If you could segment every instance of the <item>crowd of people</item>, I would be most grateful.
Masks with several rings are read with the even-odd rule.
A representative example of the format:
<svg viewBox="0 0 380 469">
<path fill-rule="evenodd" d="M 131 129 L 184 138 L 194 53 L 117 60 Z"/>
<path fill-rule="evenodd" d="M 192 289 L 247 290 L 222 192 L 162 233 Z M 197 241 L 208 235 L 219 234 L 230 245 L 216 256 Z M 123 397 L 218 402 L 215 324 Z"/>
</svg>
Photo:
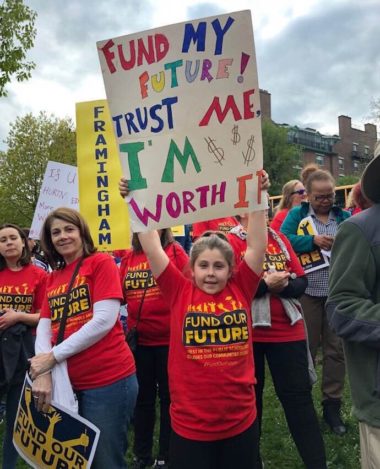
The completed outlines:
<svg viewBox="0 0 380 469">
<path fill-rule="evenodd" d="M 40 412 L 47 412 L 56 395 L 55 369 L 64 367 L 77 400 L 77 412 L 101 429 L 92 468 L 126 468 L 128 429 L 133 428 L 133 469 L 155 468 L 188 469 L 262 469 L 266 462 L 260 451 L 260 440 L 272 437 L 263 433 L 262 421 L 265 410 L 264 390 L 266 363 L 301 460 L 307 469 L 327 469 L 324 442 L 312 396 L 312 386 L 316 380 L 315 366 L 322 362 L 321 382 L 323 418 L 333 433 L 343 438 L 348 430 L 340 413 L 347 366 L 355 414 L 360 423 L 362 469 L 380 468 L 380 379 L 379 368 L 380 328 L 380 255 L 378 249 L 380 242 L 380 145 L 373 159 L 353 193 L 353 201 L 346 211 L 335 205 L 335 181 L 330 173 L 315 166 L 304 168 L 299 179 L 284 184 L 282 198 L 271 221 L 267 209 L 194 224 L 189 249 L 189 226 L 177 242 L 169 229 L 133 234 L 131 249 L 117 253 L 119 266 L 111 255 L 97 252 L 87 224 L 80 213 L 66 207 L 53 210 L 45 220 L 40 237 L 43 257 L 35 248 L 26 231 L 13 224 L 0 225 L 0 290 L 2 297 L 0 336 L 7 339 L 8 353 L 2 340 L 2 355 L 12 353 L 16 364 L 2 363 L 1 395 L 6 395 L 6 422 L 3 446 L 3 469 L 15 469 L 18 456 L 12 442 L 13 428 L 27 364 L 32 381 L 33 406 Z M 157 397 L 159 401 L 158 455 L 152 452 Z M 301 265 L 300 258 L 316 252 L 322 265 Z M 126 329 L 119 318 L 122 306 L 128 311 Z M 265 192 L 271 183 L 265 173 L 260 188 Z M 118 187 L 124 197 L 129 189 L 123 178 Z M 308 232 L 306 222 L 314 229 Z"/>
</svg>

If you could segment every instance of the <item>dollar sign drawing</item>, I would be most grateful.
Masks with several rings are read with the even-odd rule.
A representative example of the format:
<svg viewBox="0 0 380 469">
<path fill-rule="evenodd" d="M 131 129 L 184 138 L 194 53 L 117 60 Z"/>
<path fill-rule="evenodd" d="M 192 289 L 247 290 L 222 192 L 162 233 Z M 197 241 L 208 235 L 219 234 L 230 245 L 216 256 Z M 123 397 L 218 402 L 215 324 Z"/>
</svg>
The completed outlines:
<svg viewBox="0 0 380 469">
<path fill-rule="evenodd" d="M 254 160 L 255 156 L 255 151 L 253 147 L 254 140 L 254 136 L 252 134 L 250 138 L 247 142 L 248 147 L 245 155 L 243 151 L 242 154 L 244 159 L 244 163 L 248 166 L 250 162 L 251 162 Z"/>
<path fill-rule="evenodd" d="M 216 146 L 214 142 L 216 141 L 210 138 L 209 136 L 208 141 L 206 137 L 205 140 L 208 146 L 208 151 L 211 153 L 213 153 L 216 159 L 216 161 L 215 162 L 220 164 L 221 166 L 222 164 L 222 160 L 224 160 L 224 150 L 221 148 Z"/>
<path fill-rule="evenodd" d="M 239 133 L 238 132 L 238 126 L 236 125 L 235 124 L 232 130 L 233 136 L 234 137 L 230 140 L 234 143 L 232 144 L 235 145 L 240 142 L 241 138 Z"/>
</svg>

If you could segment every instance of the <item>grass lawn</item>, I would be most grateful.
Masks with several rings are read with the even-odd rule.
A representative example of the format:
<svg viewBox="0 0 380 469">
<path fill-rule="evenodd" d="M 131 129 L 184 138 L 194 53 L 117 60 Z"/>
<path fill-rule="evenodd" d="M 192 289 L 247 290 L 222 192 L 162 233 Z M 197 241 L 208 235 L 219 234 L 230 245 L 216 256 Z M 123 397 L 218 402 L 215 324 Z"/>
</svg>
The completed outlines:
<svg viewBox="0 0 380 469">
<path fill-rule="evenodd" d="M 263 431 L 261 449 L 262 456 L 265 463 L 265 469 L 300 469 L 304 468 L 287 428 L 282 408 L 276 396 L 271 382 L 269 370 L 265 373 L 267 377 L 264 398 Z M 359 440 L 357 423 L 351 415 L 351 403 L 348 385 L 346 383 L 343 412 L 344 421 L 348 424 L 348 432 L 344 437 L 339 437 L 331 433 L 321 419 L 321 426 L 325 443 L 329 469 L 360 469 L 359 454 Z M 320 403 L 320 380 L 314 387 L 313 393 L 318 415 L 323 415 Z M 17 468 L 23 468 L 30 467 L 20 460 Z M 126 457 L 130 462 L 132 455 L 130 448 Z M 4 422 L 0 427 L 1 442 L 4 426 Z M 132 435 L 130 435 L 129 444 L 132 445 Z M 317 372 L 320 376 L 320 368 Z"/>
</svg>

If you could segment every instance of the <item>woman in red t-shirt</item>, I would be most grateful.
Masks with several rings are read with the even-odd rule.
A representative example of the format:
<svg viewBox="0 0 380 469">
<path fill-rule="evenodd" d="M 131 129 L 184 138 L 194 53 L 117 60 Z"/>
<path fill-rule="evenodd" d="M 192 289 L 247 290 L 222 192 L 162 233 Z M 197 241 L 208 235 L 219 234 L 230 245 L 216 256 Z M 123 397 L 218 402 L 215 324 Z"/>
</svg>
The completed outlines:
<svg viewBox="0 0 380 469">
<path fill-rule="evenodd" d="M 260 282 L 252 305 L 254 356 L 256 376 L 257 381 L 255 386 L 258 418 L 261 427 L 265 373 L 265 359 L 267 360 L 276 392 L 284 409 L 289 429 L 306 468 L 327 468 L 324 445 L 313 403 L 308 368 L 307 344 L 303 318 L 299 310 L 300 306 L 297 300 L 304 292 L 307 286 L 307 279 L 295 253 L 286 237 L 268 227 L 268 242 L 263 269 L 264 275 Z M 234 250 L 236 264 L 238 265 L 246 249 L 246 238 L 247 216 L 240 216 L 241 224 L 229 233 L 228 238 Z M 262 467 L 261 458 L 257 467 Z"/>
<path fill-rule="evenodd" d="M 158 455 L 156 461 L 156 466 L 164 469 L 168 468 L 169 444 L 171 429 L 169 410 L 170 400 L 167 367 L 168 361 L 170 326 L 170 310 L 150 270 L 147 258 L 141 247 L 137 234 L 132 235 L 132 248 L 125 253 L 120 268 L 120 272 L 125 302 L 127 306 L 128 315 L 127 320 L 128 331 L 136 327 L 138 334 L 138 344 L 135 353 L 137 376 L 139 388 L 134 417 L 134 452 L 135 456 L 134 467 L 141 469 L 152 465 L 153 461 L 152 457 L 153 435 L 155 419 L 156 397 L 158 391 L 160 402 L 160 423 Z M 180 245 L 175 242 L 170 229 L 160 230 L 160 239 L 162 247 L 173 264 L 181 271 L 188 265 L 188 256 Z"/>
<path fill-rule="evenodd" d="M 200 222 L 193 223 L 192 227 L 192 234 L 193 240 L 201 236 L 204 232 L 209 231 L 216 231 L 226 233 L 228 233 L 233 227 L 239 225 L 235 217 L 225 217 L 223 218 L 213 219 L 208 221 Z"/>
<path fill-rule="evenodd" d="M 127 428 L 134 409 L 138 388 L 133 357 L 126 343 L 118 316 L 122 294 L 118 269 L 112 257 L 106 254 L 96 252 L 87 223 L 79 213 L 69 208 L 59 208 L 50 213 L 43 225 L 41 239 L 43 248 L 54 271 L 48 278 L 45 298 L 37 331 L 36 355 L 31 361 L 31 376 L 34 381 L 32 388 L 38 410 L 47 411 L 51 400 L 52 381 L 50 371 L 56 364 L 67 360 L 68 372 L 72 386 L 78 398 L 79 414 L 93 423 L 100 429 L 100 436 L 92 466 L 97 469 L 112 468 L 127 468 L 124 457 L 127 447 Z M 69 308 L 63 342 L 56 344 L 64 304 L 66 300 L 68 286 L 79 262 L 80 266 L 69 295 Z"/>
<path fill-rule="evenodd" d="M 12 334 L 18 335 L 22 334 L 25 348 L 29 353 L 31 357 L 34 353 L 34 340 L 33 335 L 38 322 L 45 288 L 46 272 L 31 264 L 31 255 L 26 236 L 22 229 L 12 224 L 2 224 L 0 228 L 0 309 L 1 313 L 0 320 L 0 334 L 4 349 L 7 343 L 12 343 Z M 10 469 L 15 468 L 18 454 L 13 444 L 13 428 L 26 370 L 28 363 L 21 363 L 22 357 L 15 354 L 14 359 L 19 366 L 15 366 L 16 371 L 14 375 L 10 377 L 6 387 L 1 389 L 0 394 L 7 393 L 6 402 L 6 426 L 3 447 L 3 467 Z M 6 364 L 10 368 L 10 363 Z"/>
<path fill-rule="evenodd" d="M 250 305 L 261 276 L 267 237 L 264 211 L 250 214 L 248 233 L 248 245 L 244 259 L 237 271 L 233 273 L 233 252 L 228 242 L 219 238 L 216 234 L 200 238 L 194 243 L 190 257 L 192 279 L 184 276 L 170 260 L 162 246 L 157 232 L 139 233 L 140 242 L 149 261 L 151 270 L 171 310 L 171 330 L 168 368 L 171 399 L 172 434 L 170 448 L 170 469 L 225 469 L 235 467 L 242 469 L 256 468 L 258 433 L 254 387 L 254 371 L 250 320 Z"/>
</svg>

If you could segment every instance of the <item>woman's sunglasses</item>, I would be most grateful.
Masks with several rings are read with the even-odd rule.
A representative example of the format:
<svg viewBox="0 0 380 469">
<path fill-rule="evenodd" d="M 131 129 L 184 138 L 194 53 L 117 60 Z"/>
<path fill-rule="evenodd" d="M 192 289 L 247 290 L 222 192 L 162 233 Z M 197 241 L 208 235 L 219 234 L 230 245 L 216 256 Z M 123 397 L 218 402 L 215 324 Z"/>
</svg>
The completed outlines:
<svg viewBox="0 0 380 469">
<path fill-rule="evenodd" d="M 305 189 L 301 189 L 291 192 L 291 195 L 297 194 L 299 195 L 303 195 L 307 192 L 306 191 Z"/>
</svg>

